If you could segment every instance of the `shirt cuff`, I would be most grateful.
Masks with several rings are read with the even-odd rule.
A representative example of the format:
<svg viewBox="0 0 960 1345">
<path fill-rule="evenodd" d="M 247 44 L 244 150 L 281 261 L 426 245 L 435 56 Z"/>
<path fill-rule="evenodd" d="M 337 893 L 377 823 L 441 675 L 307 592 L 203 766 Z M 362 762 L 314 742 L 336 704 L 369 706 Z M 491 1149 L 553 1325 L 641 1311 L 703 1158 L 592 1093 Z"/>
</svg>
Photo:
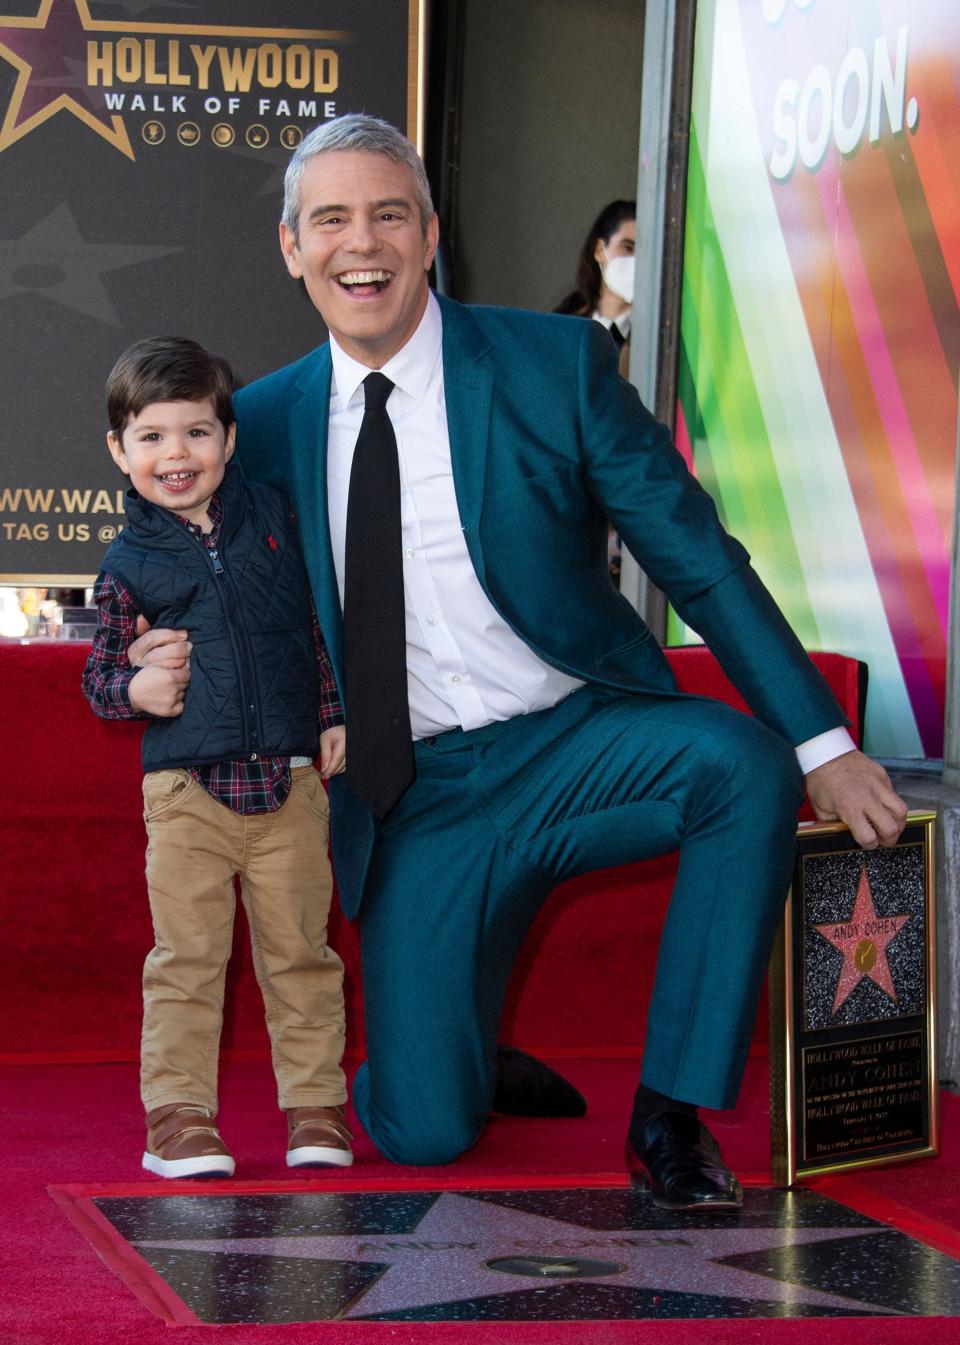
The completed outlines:
<svg viewBox="0 0 960 1345">
<path fill-rule="evenodd" d="M 801 771 L 805 776 L 822 765 L 848 752 L 856 749 L 856 745 L 845 727 L 836 727 L 800 744 L 795 748 Z"/>
<path fill-rule="evenodd" d="M 146 717 L 143 712 L 136 709 L 130 704 L 129 689 L 134 676 L 141 670 L 138 668 L 118 670 L 111 678 L 105 692 L 105 698 L 116 716 L 120 718 L 139 718 Z"/>
<path fill-rule="evenodd" d="M 334 727 L 343 726 L 345 719 L 342 706 L 335 692 L 327 698 L 321 688 L 318 710 L 318 720 L 320 731 L 322 732 Z"/>
</svg>

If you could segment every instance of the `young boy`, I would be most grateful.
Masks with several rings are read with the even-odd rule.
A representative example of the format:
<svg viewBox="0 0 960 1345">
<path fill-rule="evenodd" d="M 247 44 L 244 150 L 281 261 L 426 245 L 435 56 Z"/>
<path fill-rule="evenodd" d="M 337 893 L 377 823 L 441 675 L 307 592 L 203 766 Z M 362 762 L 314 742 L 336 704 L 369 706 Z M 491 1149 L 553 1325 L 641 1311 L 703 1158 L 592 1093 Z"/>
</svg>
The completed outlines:
<svg viewBox="0 0 960 1345">
<path fill-rule="evenodd" d="M 121 355 L 107 382 L 110 453 L 131 482 L 126 505 L 127 525 L 107 551 L 95 589 L 99 621 L 82 688 L 101 718 L 147 717 L 143 752 L 148 891 L 156 939 L 145 967 L 140 1089 L 148 1120 L 143 1168 L 162 1177 L 231 1176 L 236 1164 L 217 1129 L 217 1066 L 225 972 L 232 942 L 235 874 L 248 912 L 255 970 L 264 998 L 280 1105 L 288 1119 L 287 1166 L 349 1166 L 352 1155 L 344 1114 L 342 962 L 325 942 L 332 883 L 327 854 L 328 806 L 320 778 L 312 764 L 318 749 L 324 778 L 344 769 L 345 732 L 331 667 L 315 616 L 289 506 L 279 490 L 246 484 L 233 464 L 232 374 L 229 365 L 190 340 L 174 338 L 143 340 Z M 130 667 L 126 652 L 142 615 L 149 623 L 186 631 L 180 666 Z"/>
</svg>

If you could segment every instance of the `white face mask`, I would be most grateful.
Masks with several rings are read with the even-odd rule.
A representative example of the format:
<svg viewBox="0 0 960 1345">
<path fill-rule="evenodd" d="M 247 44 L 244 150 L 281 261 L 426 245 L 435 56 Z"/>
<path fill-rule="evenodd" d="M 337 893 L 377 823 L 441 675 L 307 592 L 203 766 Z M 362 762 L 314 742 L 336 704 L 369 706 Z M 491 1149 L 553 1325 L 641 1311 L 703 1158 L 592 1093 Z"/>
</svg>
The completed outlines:
<svg viewBox="0 0 960 1345">
<path fill-rule="evenodd" d="M 609 259 L 600 267 L 604 281 L 613 294 L 627 302 L 632 304 L 634 289 L 635 257 L 631 255 L 621 255 Z"/>
</svg>

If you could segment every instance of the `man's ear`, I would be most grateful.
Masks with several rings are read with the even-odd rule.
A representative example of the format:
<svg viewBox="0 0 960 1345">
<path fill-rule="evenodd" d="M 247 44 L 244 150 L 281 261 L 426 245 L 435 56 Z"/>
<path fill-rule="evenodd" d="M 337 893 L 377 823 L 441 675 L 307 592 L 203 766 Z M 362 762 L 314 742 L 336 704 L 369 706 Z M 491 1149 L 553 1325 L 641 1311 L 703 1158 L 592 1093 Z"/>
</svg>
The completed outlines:
<svg viewBox="0 0 960 1345">
<path fill-rule="evenodd" d="M 126 474 L 130 474 L 128 463 L 123 449 L 122 442 L 115 432 L 111 430 L 107 435 L 107 442 L 108 448 L 117 466 Z"/>
<path fill-rule="evenodd" d="M 433 213 L 429 219 L 425 232 L 424 270 L 428 272 L 432 265 L 437 249 L 439 237 L 439 226 L 437 214 Z"/>
<path fill-rule="evenodd" d="M 279 237 L 281 249 L 289 274 L 295 279 L 302 279 L 302 268 L 300 262 L 299 248 L 297 234 L 282 220 L 279 226 Z"/>
</svg>

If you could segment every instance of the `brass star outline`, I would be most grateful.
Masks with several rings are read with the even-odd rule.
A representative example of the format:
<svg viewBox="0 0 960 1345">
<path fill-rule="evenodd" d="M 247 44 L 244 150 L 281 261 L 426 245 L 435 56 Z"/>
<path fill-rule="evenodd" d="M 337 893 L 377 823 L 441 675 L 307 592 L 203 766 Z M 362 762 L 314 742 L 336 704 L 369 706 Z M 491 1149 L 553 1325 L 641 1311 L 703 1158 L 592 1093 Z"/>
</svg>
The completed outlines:
<svg viewBox="0 0 960 1345">
<path fill-rule="evenodd" d="M 334 41 L 348 39 L 352 34 L 340 30 L 278 29 L 191 24 L 121 22 L 93 19 L 90 14 L 88 0 L 42 0 L 35 18 L 0 15 L 0 28 L 45 29 L 55 4 L 73 5 L 83 31 L 130 35 L 145 33 L 179 36 L 239 37 L 287 40 L 302 39 Z M 18 125 L 18 115 L 28 88 L 33 67 L 8 46 L 0 41 L 0 55 L 17 70 L 17 79 L 0 130 L 0 152 L 8 148 L 62 110 L 69 111 L 132 161 L 135 157 L 123 118 L 115 113 L 110 116 L 110 126 L 68 94 L 62 93 Z"/>
</svg>

